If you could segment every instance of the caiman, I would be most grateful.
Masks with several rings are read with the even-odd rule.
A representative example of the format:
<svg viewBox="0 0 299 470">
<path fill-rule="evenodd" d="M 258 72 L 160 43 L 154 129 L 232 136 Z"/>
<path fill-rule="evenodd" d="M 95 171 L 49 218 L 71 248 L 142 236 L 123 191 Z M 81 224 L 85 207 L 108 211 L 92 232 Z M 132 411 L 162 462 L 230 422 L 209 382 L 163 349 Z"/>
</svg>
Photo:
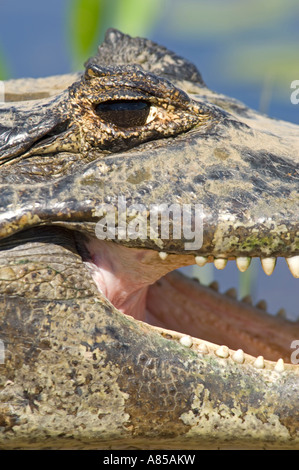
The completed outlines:
<svg viewBox="0 0 299 470">
<path fill-rule="evenodd" d="M 95 57 L 88 60 L 82 73 L 36 79 L 20 79 L 4 81 L 4 98 L 0 108 L 0 296 L 2 356 L 0 391 L 1 449 L 72 449 L 299 449 L 299 410 L 298 322 L 269 314 L 251 304 L 218 291 L 182 274 L 181 267 L 211 263 L 222 270 L 230 259 L 244 272 L 253 257 L 259 257 L 266 274 L 271 275 L 278 257 L 284 257 L 294 277 L 299 278 L 299 126 L 269 118 L 232 99 L 208 89 L 195 65 L 154 42 L 109 30 Z M 169 226 L 165 228 L 163 216 L 168 215 Z"/>
</svg>

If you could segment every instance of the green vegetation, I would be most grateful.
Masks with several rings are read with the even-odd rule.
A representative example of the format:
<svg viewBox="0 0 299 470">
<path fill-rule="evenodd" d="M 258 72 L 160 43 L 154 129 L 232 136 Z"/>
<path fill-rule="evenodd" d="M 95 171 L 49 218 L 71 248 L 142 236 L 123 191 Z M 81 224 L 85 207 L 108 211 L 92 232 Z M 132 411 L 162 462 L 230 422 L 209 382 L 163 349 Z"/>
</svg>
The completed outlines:
<svg viewBox="0 0 299 470">
<path fill-rule="evenodd" d="M 0 80 L 4 80 L 8 78 L 9 74 L 8 73 L 8 67 L 6 63 L 6 61 L 3 54 L 2 53 L 0 49 Z"/>
<path fill-rule="evenodd" d="M 70 3 L 69 14 L 69 39 L 72 46 L 71 51 L 75 61 L 75 68 L 77 60 L 81 62 L 80 66 L 82 67 L 82 62 L 89 56 L 92 49 L 95 45 L 96 39 L 101 26 L 101 19 L 103 15 L 103 6 L 101 1 L 97 0 L 74 0 Z"/>
<path fill-rule="evenodd" d="M 147 36 L 158 17 L 160 6 L 159 0 L 74 0 L 69 2 L 69 11 L 68 36 L 73 62 L 74 71 L 80 68 L 86 59 L 88 57 L 94 53 L 97 46 L 103 38 L 105 32 L 108 28 L 113 27 L 133 36 Z"/>
</svg>

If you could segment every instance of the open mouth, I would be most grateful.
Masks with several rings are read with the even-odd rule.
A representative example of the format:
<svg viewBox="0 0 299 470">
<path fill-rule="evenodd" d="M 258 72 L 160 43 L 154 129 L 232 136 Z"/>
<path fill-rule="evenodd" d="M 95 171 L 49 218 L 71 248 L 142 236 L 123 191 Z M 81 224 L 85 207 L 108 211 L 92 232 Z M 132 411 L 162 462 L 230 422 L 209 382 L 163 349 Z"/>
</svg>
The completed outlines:
<svg viewBox="0 0 299 470">
<path fill-rule="evenodd" d="M 292 359 L 293 345 L 298 348 L 299 324 L 268 313 L 234 297 L 233 290 L 227 296 L 176 271 L 182 267 L 212 263 L 221 271 L 229 260 L 234 260 L 239 270 L 246 271 L 252 257 L 260 257 L 264 271 L 269 275 L 273 272 L 278 256 L 285 256 L 293 277 L 299 278 L 298 228 L 298 131 L 296 126 L 269 120 L 234 102 L 203 88 L 200 75 L 178 58 L 179 77 L 173 77 L 182 85 L 192 77 L 186 92 L 140 65 L 119 65 L 103 67 L 101 55 L 89 63 L 83 76 L 60 94 L 36 105 L 21 104 L 12 129 L 4 127 L 1 163 L 4 181 L 2 242 L 0 252 L 10 248 L 15 237 L 14 270 L 7 262 L 8 254 L 4 253 L 3 278 L 4 294 L 14 298 L 28 297 L 38 292 L 42 301 L 64 300 L 75 312 L 76 288 L 72 289 L 72 278 L 78 287 L 81 277 L 85 284 L 79 287 L 83 296 L 110 303 L 121 314 L 150 325 L 156 333 L 171 341 L 177 341 L 200 355 L 208 355 L 239 364 L 282 372 L 286 369 L 299 369 Z M 114 203 L 120 192 L 136 207 L 143 205 L 148 210 L 159 201 L 168 207 L 201 205 L 206 208 L 205 221 L 208 228 L 203 245 L 188 251 L 169 240 L 163 245 L 164 237 L 143 241 L 136 236 L 132 243 L 102 240 L 95 237 L 94 225 L 99 217 L 98 208 L 104 204 Z M 55 268 L 48 267 L 58 245 L 68 249 L 59 258 L 58 267 L 69 264 L 70 276 L 59 273 L 58 287 L 54 283 Z M 29 275 L 27 241 L 42 243 L 39 253 L 33 252 L 32 272 L 28 284 L 22 281 Z M 46 283 L 40 273 L 44 242 L 52 247 L 44 266 Z M 27 113 L 38 116 L 38 122 L 32 127 Z M 63 243 L 64 234 L 71 242 L 71 249 Z M 19 139 L 15 138 L 15 129 L 23 129 Z M 165 67 L 173 63 L 166 54 Z M 76 266 L 74 271 L 72 254 L 76 254 Z M 61 297 L 54 297 L 61 287 Z M 118 56 L 113 48 L 113 60 Z"/>
<path fill-rule="evenodd" d="M 76 243 L 78 251 L 89 270 L 98 289 L 119 311 L 136 319 L 157 327 L 159 332 L 169 339 L 180 341 L 183 345 L 193 348 L 201 354 L 213 354 L 224 359 L 230 359 L 239 364 L 248 362 L 261 369 L 268 367 L 282 372 L 286 367 L 294 367 L 291 363 L 291 344 L 299 334 L 299 324 L 278 316 L 274 316 L 245 302 L 237 301 L 232 290 L 228 295 L 221 294 L 211 287 L 202 286 L 197 280 L 188 278 L 176 270 L 181 267 L 212 262 L 222 270 L 225 266 L 228 260 L 208 257 L 180 254 L 169 254 L 141 248 L 130 248 L 111 241 L 105 241 L 83 236 L 76 232 Z M 294 277 L 298 277 L 298 256 L 286 259 Z M 275 260 L 265 258 L 262 262 L 264 268 L 270 275 L 275 265 Z M 235 261 L 242 272 L 249 266 L 250 258 L 239 258 Z"/>
</svg>

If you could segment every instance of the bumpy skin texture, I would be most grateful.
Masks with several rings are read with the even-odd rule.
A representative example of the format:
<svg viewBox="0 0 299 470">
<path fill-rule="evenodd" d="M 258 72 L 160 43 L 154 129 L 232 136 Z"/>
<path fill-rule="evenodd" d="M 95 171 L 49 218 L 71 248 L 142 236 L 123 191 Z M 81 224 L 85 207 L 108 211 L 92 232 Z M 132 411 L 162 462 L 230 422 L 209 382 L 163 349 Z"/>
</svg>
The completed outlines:
<svg viewBox="0 0 299 470">
<path fill-rule="evenodd" d="M 299 448 L 298 405 L 299 368 L 288 366 L 282 374 L 270 366 L 257 370 L 250 358 L 241 365 L 228 358 L 219 358 L 211 346 L 210 354 L 198 353 L 196 340 L 191 349 L 179 344 L 180 334 L 160 330 L 121 314 L 100 293 L 77 251 L 78 232 L 93 234 L 98 217 L 97 208 L 102 201 L 116 205 L 120 190 L 129 203 L 141 203 L 149 207 L 151 203 L 202 203 L 206 211 L 204 244 L 199 253 L 209 256 L 287 256 L 299 253 L 298 222 L 298 180 L 299 146 L 298 127 L 287 123 L 273 122 L 235 102 L 208 90 L 193 65 L 147 40 L 131 38 L 110 30 L 97 56 L 89 60 L 84 76 L 63 77 L 60 89 L 59 80 L 39 81 L 34 93 L 22 82 L 9 83 L 9 98 L 43 95 L 42 101 L 3 104 L 0 108 L 0 189 L 0 337 L 5 343 L 5 363 L 0 365 L 0 444 L 2 448 L 227 448 Z M 134 99 L 146 96 L 160 111 L 160 117 L 142 131 L 115 131 L 112 136 L 103 123 L 96 123 L 91 108 L 108 97 L 123 99 L 129 94 Z M 183 252 L 183 240 L 122 240 L 123 244 L 178 254 Z"/>
<path fill-rule="evenodd" d="M 137 447 L 144 448 L 200 448 L 225 446 L 260 447 L 292 447 L 298 445 L 297 428 L 298 423 L 297 406 L 298 375 L 266 370 L 262 373 L 249 364 L 241 366 L 230 361 L 220 359 L 213 355 L 203 356 L 181 345 L 175 336 L 158 334 L 150 327 L 122 315 L 98 294 L 87 271 L 83 271 L 78 255 L 71 255 L 64 246 L 37 244 L 26 250 L 26 258 L 11 252 L 7 257 L 7 275 L 26 281 L 26 292 L 14 291 L 10 282 L 10 297 L 1 299 L 2 323 L 5 343 L 8 347 L 1 385 L 1 445 L 6 448 L 26 447 L 83 448 Z M 72 240 L 65 236 L 64 245 L 71 249 Z"/>
</svg>

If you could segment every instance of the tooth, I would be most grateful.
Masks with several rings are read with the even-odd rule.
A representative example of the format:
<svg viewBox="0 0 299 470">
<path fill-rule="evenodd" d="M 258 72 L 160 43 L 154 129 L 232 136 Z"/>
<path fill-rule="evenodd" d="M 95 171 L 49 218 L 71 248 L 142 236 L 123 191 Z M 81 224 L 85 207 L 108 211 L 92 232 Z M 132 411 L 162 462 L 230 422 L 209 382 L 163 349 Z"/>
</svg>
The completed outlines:
<svg viewBox="0 0 299 470">
<path fill-rule="evenodd" d="M 217 281 L 214 281 L 210 283 L 209 286 L 210 288 L 216 291 L 219 291 L 219 285 Z"/>
<path fill-rule="evenodd" d="M 162 260 L 165 260 L 168 256 L 169 255 L 165 252 L 159 252 L 159 255 Z"/>
<path fill-rule="evenodd" d="M 193 342 L 192 338 L 189 336 L 184 336 L 180 338 L 179 342 L 184 346 L 190 348 L 192 346 Z"/>
<path fill-rule="evenodd" d="M 195 262 L 198 266 L 202 267 L 203 266 L 207 263 L 208 259 L 207 257 L 201 256 L 195 256 Z"/>
<path fill-rule="evenodd" d="M 274 368 L 275 371 L 279 372 L 283 372 L 284 370 L 284 362 L 282 358 L 279 358 Z"/>
<path fill-rule="evenodd" d="M 198 352 L 200 352 L 202 354 L 208 354 L 209 351 L 207 345 L 205 343 L 202 343 L 198 346 L 197 350 L 198 348 Z"/>
<path fill-rule="evenodd" d="M 268 258 L 261 258 L 261 264 L 264 271 L 266 275 L 270 276 L 273 272 L 275 268 L 276 262 L 276 258 L 274 257 L 270 257 Z"/>
<path fill-rule="evenodd" d="M 239 350 L 235 351 L 232 357 L 233 360 L 238 363 L 241 364 L 244 362 L 245 358 L 244 353 L 242 349 L 237 349 Z"/>
<path fill-rule="evenodd" d="M 297 255 L 286 259 L 288 266 L 292 274 L 295 278 L 299 278 L 299 255 Z"/>
<path fill-rule="evenodd" d="M 285 309 L 281 308 L 277 313 L 276 316 L 280 317 L 285 319 L 286 317 L 286 313 Z"/>
<path fill-rule="evenodd" d="M 246 295 L 241 301 L 250 305 L 252 305 L 253 304 L 251 295 Z"/>
<path fill-rule="evenodd" d="M 228 289 L 225 293 L 226 296 L 236 299 L 237 297 L 237 292 L 235 288 L 232 288 Z"/>
<path fill-rule="evenodd" d="M 216 258 L 214 261 L 214 266 L 219 270 L 220 270 L 224 269 L 227 263 L 227 259 L 221 258 Z"/>
<path fill-rule="evenodd" d="M 263 369 L 265 365 L 263 356 L 258 356 L 255 361 L 253 365 L 255 365 L 253 366 L 259 369 Z"/>
<path fill-rule="evenodd" d="M 225 358 L 229 357 L 229 350 L 227 346 L 223 345 L 219 347 L 215 352 L 215 353 L 218 357 Z"/>
<path fill-rule="evenodd" d="M 251 258 L 249 257 L 237 257 L 236 259 L 236 263 L 239 270 L 242 272 L 246 271 L 250 264 L 251 260 Z"/>
<path fill-rule="evenodd" d="M 267 304 L 265 300 L 261 300 L 256 304 L 256 308 L 257 308 L 261 310 L 267 311 Z"/>
</svg>

